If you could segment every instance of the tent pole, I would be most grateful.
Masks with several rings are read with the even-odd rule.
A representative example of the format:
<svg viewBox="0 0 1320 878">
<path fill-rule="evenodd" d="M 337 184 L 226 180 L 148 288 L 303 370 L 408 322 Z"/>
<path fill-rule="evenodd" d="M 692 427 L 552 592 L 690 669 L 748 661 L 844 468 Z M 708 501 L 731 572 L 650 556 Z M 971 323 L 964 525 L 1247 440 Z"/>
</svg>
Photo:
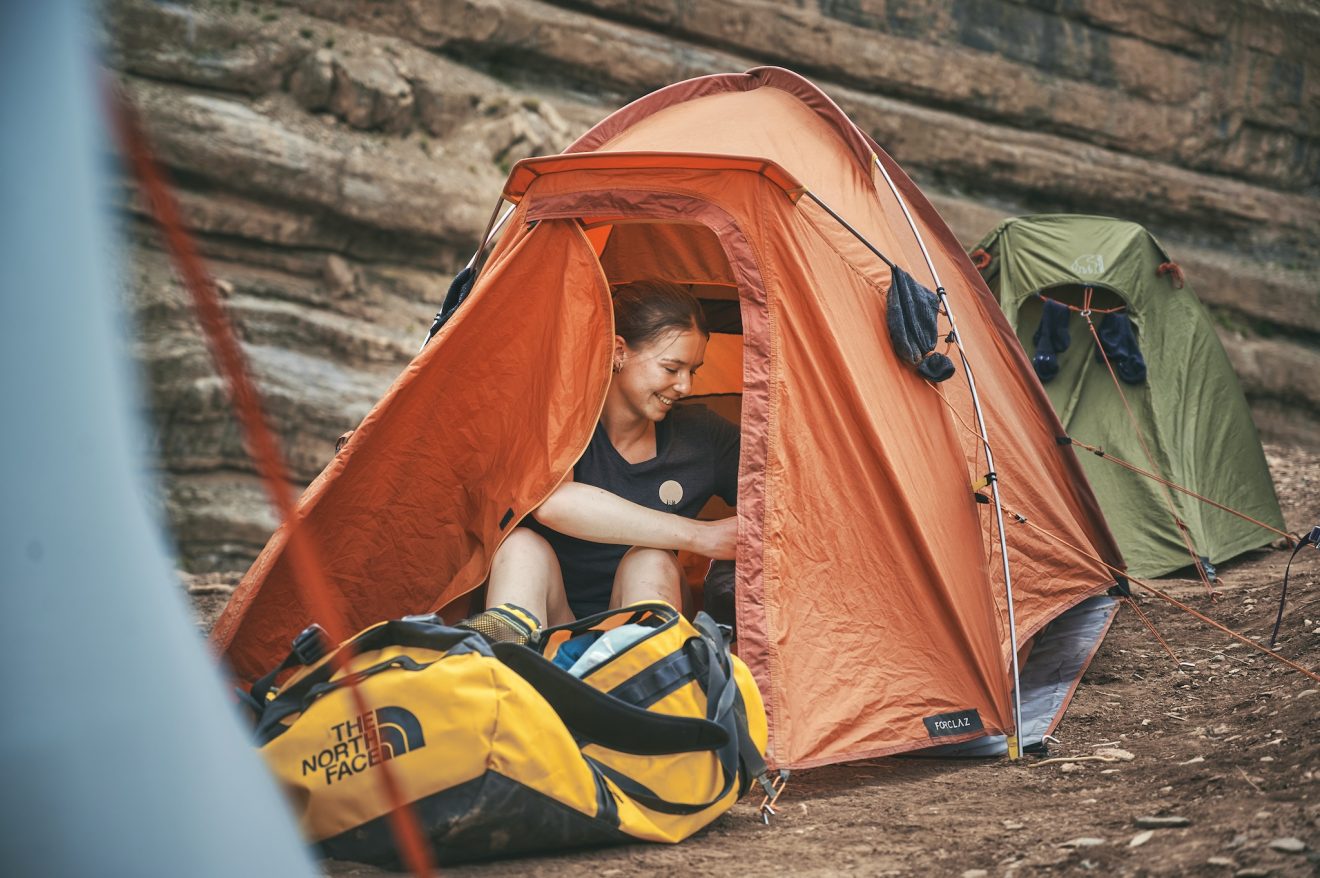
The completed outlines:
<svg viewBox="0 0 1320 878">
<path fill-rule="evenodd" d="M 1022 721 L 1020 689 L 1020 676 L 1013 593 L 1002 507 L 996 472 L 986 426 L 974 378 L 948 298 L 926 246 L 903 198 L 878 156 L 873 156 L 874 165 L 881 173 L 898 203 L 917 241 L 932 277 L 938 295 L 949 321 L 968 383 L 977 423 L 987 460 L 988 474 L 987 480 L 991 489 L 996 516 L 1006 589 L 1013 683 L 1013 713 L 1014 733 L 1007 741 L 1008 757 L 1015 760 L 1021 756 Z"/>
<path fill-rule="evenodd" d="M 464 268 L 472 268 L 477 264 L 478 260 L 485 252 L 493 239 L 500 231 L 517 206 L 510 203 L 496 223 L 496 217 L 499 213 L 500 204 L 504 203 L 502 198 L 492 213 L 479 247 Z"/>
</svg>

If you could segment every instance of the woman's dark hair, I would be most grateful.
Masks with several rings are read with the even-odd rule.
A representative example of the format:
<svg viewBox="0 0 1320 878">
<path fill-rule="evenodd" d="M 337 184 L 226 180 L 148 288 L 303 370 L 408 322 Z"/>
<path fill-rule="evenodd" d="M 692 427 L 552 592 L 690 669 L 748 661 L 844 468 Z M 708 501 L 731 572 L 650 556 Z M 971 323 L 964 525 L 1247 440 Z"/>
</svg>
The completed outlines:
<svg viewBox="0 0 1320 878">
<path fill-rule="evenodd" d="M 708 339 L 710 334 L 701 305 L 688 291 L 675 283 L 652 279 L 632 282 L 619 287 L 614 291 L 613 302 L 616 332 L 631 348 L 638 348 L 653 341 L 667 330 L 695 329 Z"/>
</svg>

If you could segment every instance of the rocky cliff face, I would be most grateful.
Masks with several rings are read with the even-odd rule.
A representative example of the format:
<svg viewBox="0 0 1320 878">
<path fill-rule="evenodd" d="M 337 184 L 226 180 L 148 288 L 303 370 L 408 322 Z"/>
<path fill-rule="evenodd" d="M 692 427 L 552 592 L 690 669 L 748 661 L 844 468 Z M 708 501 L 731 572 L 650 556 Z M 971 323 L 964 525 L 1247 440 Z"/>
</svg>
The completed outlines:
<svg viewBox="0 0 1320 878">
<path fill-rule="evenodd" d="M 103 15 L 111 70 L 140 110 L 228 303 L 296 476 L 305 483 L 328 461 L 335 436 L 358 422 L 416 349 L 452 275 L 472 253 L 510 165 L 524 156 L 556 152 L 617 106 L 665 84 L 692 76 L 778 63 L 812 78 L 916 178 L 963 241 L 971 245 L 1005 215 L 1051 211 L 1107 214 L 1143 222 L 1163 240 L 1216 314 L 1262 431 L 1279 441 L 1320 443 L 1320 346 L 1320 65 L 1311 49 L 1320 39 L 1320 4 L 1306 0 L 819 0 L 371 0 L 289 0 L 285 2 L 110 0 Z M 141 327 L 137 352 L 149 375 L 166 502 L 185 564 L 193 569 L 242 568 L 263 545 L 273 523 L 187 304 L 133 189 L 125 180 L 120 194 L 132 243 L 127 283 Z"/>
</svg>

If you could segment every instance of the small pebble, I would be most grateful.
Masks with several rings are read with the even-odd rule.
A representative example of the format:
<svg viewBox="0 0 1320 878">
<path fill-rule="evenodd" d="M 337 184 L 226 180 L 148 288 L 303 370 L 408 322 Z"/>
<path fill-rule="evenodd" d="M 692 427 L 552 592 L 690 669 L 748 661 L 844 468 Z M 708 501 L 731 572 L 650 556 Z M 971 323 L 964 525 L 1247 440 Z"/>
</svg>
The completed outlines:
<svg viewBox="0 0 1320 878">
<path fill-rule="evenodd" d="M 1001 822 L 1005 829 L 1010 830 L 1019 830 L 1024 828 L 1024 824 L 1010 820 L 1005 820 Z"/>
<path fill-rule="evenodd" d="M 1294 697 L 1298 699 L 1308 697 L 1313 695 L 1320 694 L 1320 689 L 1308 689 L 1300 692 Z M 1320 629 L 1317 629 L 1316 633 L 1320 633 Z"/>
<path fill-rule="evenodd" d="M 1216 856 L 1207 859 L 1207 865 L 1215 866 L 1232 867 L 1236 865 L 1235 861 L 1229 858 Z"/>
<path fill-rule="evenodd" d="M 1268 756 L 1260 757 L 1259 761 L 1267 763 L 1275 761 L 1274 757 Z"/>
<path fill-rule="evenodd" d="M 1148 842 L 1154 835 L 1153 830 L 1145 830 L 1134 835 L 1127 845 L 1130 848 L 1136 848 Z"/>
<path fill-rule="evenodd" d="M 1257 867 L 1248 867 L 1234 871 L 1234 878 L 1270 878 L 1271 873 L 1269 869 Z"/>
<path fill-rule="evenodd" d="M 984 869 L 967 869 L 961 873 L 962 878 L 988 878 L 989 872 Z"/>
<path fill-rule="evenodd" d="M 1062 843 L 1056 846 L 1066 848 L 1084 848 L 1102 845 L 1106 843 L 1104 839 L 1095 837 L 1078 837 Z"/>
<path fill-rule="evenodd" d="M 1274 850 L 1286 853 L 1302 853 L 1306 851 L 1307 847 L 1305 843 L 1300 839 L 1293 837 L 1274 839 L 1269 843 L 1269 847 Z"/>
<path fill-rule="evenodd" d="M 1103 747 L 1095 750 L 1094 755 L 1103 757 L 1107 757 L 1115 759 L 1119 761 L 1128 762 L 1132 761 L 1136 758 L 1134 754 L 1127 750 L 1113 747 Z"/>
<path fill-rule="evenodd" d="M 1235 849 L 1241 846 L 1247 842 L 1248 838 L 1245 834 L 1236 834 L 1232 840 L 1224 846 L 1230 849 Z"/>
<path fill-rule="evenodd" d="M 1174 816 L 1149 816 L 1136 818 L 1135 824 L 1138 828 L 1147 829 L 1188 827 L 1191 823 L 1190 819 L 1182 816 Z"/>
<path fill-rule="evenodd" d="M 1071 773 L 1082 770 L 1082 766 L 1073 762 L 1065 762 L 1060 765 L 1060 771 L 1063 773 Z"/>
<path fill-rule="evenodd" d="M 1201 763 L 1205 761 L 1205 756 L 1197 756 L 1185 761 L 1177 763 L 1178 765 L 1183 766 Z"/>
</svg>

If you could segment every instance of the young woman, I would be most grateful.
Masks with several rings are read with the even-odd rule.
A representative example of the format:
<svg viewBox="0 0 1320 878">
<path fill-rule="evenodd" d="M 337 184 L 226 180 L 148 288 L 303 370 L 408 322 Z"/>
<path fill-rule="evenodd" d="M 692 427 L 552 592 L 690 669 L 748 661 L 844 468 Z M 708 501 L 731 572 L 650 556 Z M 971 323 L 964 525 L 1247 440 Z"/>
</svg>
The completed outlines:
<svg viewBox="0 0 1320 878">
<path fill-rule="evenodd" d="M 740 429 L 702 406 L 675 405 L 691 393 L 693 377 L 703 362 L 709 334 L 699 302 L 679 286 L 661 281 L 640 281 L 620 287 L 614 295 L 615 326 L 613 374 L 600 420 L 590 443 L 567 480 L 507 538 L 496 553 L 488 582 L 487 607 L 510 603 L 533 614 L 542 625 L 555 625 L 641 600 L 658 599 L 682 607 L 682 574 L 675 552 L 683 548 L 714 559 L 733 559 L 737 538 L 736 516 L 708 523 L 695 518 L 710 497 L 717 494 L 730 504 L 736 503 Z"/>
</svg>

